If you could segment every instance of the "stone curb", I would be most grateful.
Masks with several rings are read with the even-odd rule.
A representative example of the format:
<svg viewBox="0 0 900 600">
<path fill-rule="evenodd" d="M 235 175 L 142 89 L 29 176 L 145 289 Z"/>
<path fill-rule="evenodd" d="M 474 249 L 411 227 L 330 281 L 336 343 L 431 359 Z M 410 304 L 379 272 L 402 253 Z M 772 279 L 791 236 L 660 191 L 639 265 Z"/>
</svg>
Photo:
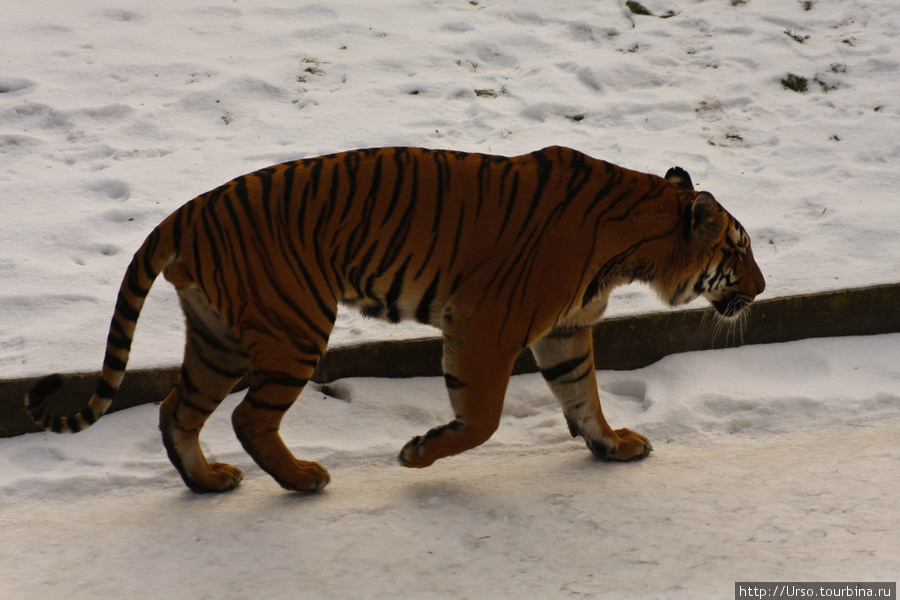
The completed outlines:
<svg viewBox="0 0 900 600">
<path fill-rule="evenodd" d="M 777 343 L 808 338 L 879 334 L 900 332 L 900 283 L 764 300 L 754 303 L 742 335 L 725 327 L 716 335 L 715 319 L 705 308 L 602 320 L 593 330 L 596 368 L 607 370 L 630 370 L 648 365 L 669 354 L 749 344 Z M 435 338 L 379 342 L 329 349 L 323 357 L 312 380 L 322 384 L 348 377 L 405 377 L 441 375 L 441 339 Z M 110 411 L 162 400 L 168 393 L 178 377 L 179 367 L 143 370 L 129 370 Z M 0 437 L 10 437 L 38 430 L 23 409 L 24 394 L 39 378 L 0 381 Z M 63 390 L 47 404 L 63 415 L 79 410 L 91 395 L 98 374 L 65 374 Z M 531 352 L 526 349 L 516 362 L 514 373 L 534 372 L 536 368 Z"/>
</svg>

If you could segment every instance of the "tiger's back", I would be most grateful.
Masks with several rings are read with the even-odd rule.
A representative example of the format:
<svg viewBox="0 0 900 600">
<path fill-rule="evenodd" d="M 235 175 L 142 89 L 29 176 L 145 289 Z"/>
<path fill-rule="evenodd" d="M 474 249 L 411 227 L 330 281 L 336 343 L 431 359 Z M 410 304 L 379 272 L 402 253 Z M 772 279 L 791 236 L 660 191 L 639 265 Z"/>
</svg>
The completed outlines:
<svg viewBox="0 0 900 600">
<path fill-rule="evenodd" d="M 440 327 L 441 309 L 458 286 L 488 262 L 497 265 L 484 295 L 505 299 L 505 313 L 527 305 L 527 319 L 556 292 L 572 301 L 593 273 L 590 252 L 597 252 L 594 231 L 605 221 L 614 221 L 628 214 L 633 202 L 668 184 L 663 179 L 623 169 L 566 148 L 551 148 L 515 158 L 413 148 L 388 148 L 351 152 L 282 164 L 244 176 L 196 199 L 197 208 L 184 208 L 172 217 L 181 219 L 181 230 L 195 232 L 195 237 L 181 239 L 179 257 L 217 306 L 218 289 L 225 289 L 224 300 L 232 307 L 227 322 L 238 324 L 237 312 L 245 308 L 231 291 L 242 284 L 250 290 L 277 288 L 290 297 L 314 292 L 321 322 L 334 321 L 333 305 L 338 301 L 359 308 L 364 314 L 394 322 L 410 319 Z M 608 240 L 599 240 L 613 254 L 625 240 L 611 231 Z M 302 282 L 307 291 L 282 289 Z M 226 286 L 216 285 L 215 279 L 230 276 Z M 608 189 L 628 191 L 610 198 Z M 276 274 L 284 267 L 292 277 Z M 200 243 L 207 252 L 196 254 Z M 245 240 L 236 248 L 233 239 Z"/>
<path fill-rule="evenodd" d="M 645 456 L 651 448 L 645 437 L 626 430 L 612 431 L 603 418 L 596 389 L 588 327 L 602 315 L 611 288 L 634 279 L 648 281 L 668 303 L 680 303 L 710 291 L 718 247 L 742 244 L 743 229 L 710 196 L 655 176 L 634 172 L 565 148 L 553 147 L 522 156 L 508 157 L 414 148 L 360 150 L 276 165 L 236 179 L 189 202 L 162 222 L 139 250 L 127 272 L 112 323 L 101 385 L 88 407 L 77 416 L 49 418 L 42 402 L 46 386 L 28 396 L 32 415 L 57 430 L 79 429 L 93 422 L 105 409 L 121 379 L 141 302 L 160 271 L 178 290 L 188 323 L 185 361 L 178 384 L 162 405 L 160 426 L 169 455 L 188 485 L 199 492 L 232 489 L 242 478 L 239 470 L 229 465 L 206 463 L 197 438 L 206 419 L 245 371 L 250 371 L 251 390 L 232 416 L 235 429 L 246 450 L 287 489 L 318 490 L 328 482 L 328 474 L 319 464 L 295 460 L 276 433 L 281 418 L 307 382 L 325 348 L 340 302 L 393 322 L 411 318 L 441 328 L 444 336 L 444 374 L 456 419 L 408 442 L 399 456 L 403 465 L 421 467 L 484 442 L 496 428 L 512 363 L 523 347 L 532 346 L 545 377 L 562 405 L 573 434 L 582 436 L 597 455 L 623 460 Z M 762 277 L 750 255 L 731 295 L 748 302 L 763 289 Z M 740 251 L 747 257 L 749 238 Z"/>
</svg>

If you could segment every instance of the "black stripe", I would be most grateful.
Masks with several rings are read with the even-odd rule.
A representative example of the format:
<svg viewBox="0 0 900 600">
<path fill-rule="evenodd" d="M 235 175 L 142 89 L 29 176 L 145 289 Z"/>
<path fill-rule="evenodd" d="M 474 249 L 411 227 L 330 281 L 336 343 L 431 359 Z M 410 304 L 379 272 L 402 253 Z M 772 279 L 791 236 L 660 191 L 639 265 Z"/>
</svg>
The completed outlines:
<svg viewBox="0 0 900 600">
<path fill-rule="evenodd" d="M 266 410 L 274 412 L 285 412 L 293 405 L 293 401 L 285 404 L 280 404 L 278 405 L 265 402 L 255 398 L 251 395 L 247 396 L 246 400 L 253 408 Z M 251 386 L 250 390 L 251 394 L 254 390 Z"/>
<path fill-rule="evenodd" d="M 272 205 L 272 199 L 273 179 L 274 168 L 270 167 L 259 170 L 255 172 L 256 179 L 260 182 L 261 190 L 258 205 L 262 210 L 265 222 L 268 228 L 270 236 L 274 238 L 276 235 L 271 211 Z"/>
<path fill-rule="evenodd" d="M 53 374 L 40 379 L 29 391 L 27 395 L 29 408 L 39 405 L 43 399 L 61 389 L 63 382 L 62 376 L 58 374 Z"/>
<path fill-rule="evenodd" d="M 156 278 L 159 273 L 153 268 L 152 261 L 152 256 L 158 246 L 160 238 L 160 232 L 158 227 L 151 232 L 146 241 L 143 256 L 143 266 L 148 278 L 152 280 Z"/>
<path fill-rule="evenodd" d="M 213 278 L 212 284 L 218 298 L 228 298 L 236 293 L 241 300 L 245 300 L 244 288 L 240 287 L 236 290 L 232 289 L 226 280 L 227 272 L 237 269 L 237 258 L 233 238 L 241 236 L 238 230 L 236 235 L 230 235 L 226 230 L 215 207 L 204 208 L 199 227 L 202 227 L 209 242 L 208 246 L 210 250 L 213 263 L 213 268 L 207 271 L 203 271 L 199 263 L 194 265 L 201 277 L 206 273 Z M 227 256 L 230 261 L 230 270 L 223 267 Z M 233 309 L 238 308 L 232 304 Z M 205 282 L 204 285 L 211 285 Z"/>
<path fill-rule="evenodd" d="M 65 417 L 65 422 L 69 429 L 73 433 L 77 433 L 82 430 L 82 427 L 76 416 L 72 415 L 74 416 L 69 417 Z"/>
<path fill-rule="evenodd" d="M 190 394 L 197 394 L 202 392 L 193 382 L 189 374 L 185 365 L 182 365 L 180 374 L 182 379 L 182 383 L 186 391 Z"/>
<path fill-rule="evenodd" d="M 126 370 L 126 361 L 123 360 L 107 352 L 104 358 L 104 366 L 108 367 L 113 370 L 121 372 Z"/>
<path fill-rule="evenodd" d="M 582 308 L 584 307 L 596 298 L 599 293 L 600 283 L 600 277 L 599 274 L 592 278 L 586 287 L 582 299 Z"/>
<path fill-rule="evenodd" d="M 566 194 L 567 202 L 572 200 L 584 187 L 587 183 L 591 181 L 593 169 L 591 165 L 587 163 L 583 154 L 576 151 L 573 155 L 573 159 L 571 164 L 572 172 L 571 176 L 566 186 Z"/>
<path fill-rule="evenodd" d="M 524 300 L 527 296 L 525 292 L 528 288 L 530 279 L 538 273 L 534 266 L 539 256 L 542 239 L 549 225 L 545 222 L 540 228 L 533 229 L 526 244 L 521 251 L 522 267 L 518 269 L 518 275 L 514 284 L 513 289 L 517 291 L 516 295 L 519 299 L 520 306 L 523 306 Z"/>
<path fill-rule="evenodd" d="M 446 387 L 450 390 L 455 390 L 469 387 L 469 385 L 461 380 L 456 376 L 445 372 L 444 376 Z"/>
<path fill-rule="evenodd" d="M 516 237 L 521 237 L 527 227 L 530 223 L 543 197 L 544 191 L 551 175 L 553 164 L 542 152 L 539 151 L 532 154 L 538 164 L 537 177 L 537 185 L 534 191 L 528 211 L 519 232 Z"/>
<path fill-rule="evenodd" d="M 145 298 L 149 292 L 149 288 L 145 289 L 139 284 L 137 270 L 129 269 L 126 281 L 126 286 L 129 292 L 134 296 L 140 298 Z"/>
<path fill-rule="evenodd" d="M 374 289 L 375 282 L 377 277 L 375 273 L 369 273 L 365 280 L 365 284 L 362 289 L 363 289 L 363 296 L 367 298 L 374 299 L 378 300 L 377 295 Z"/>
<path fill-rule="evenodd" d="M 409 161 L 409 153 L 407 148 L 396 148 L 394 154 L 395 176 L 394 185 L 390 202 L 387 207 L 380 226 L 384 226 L 393 214 L 398 204 L 404 183 L 405 163 Z"/>
<path fill-rule="evenodd" d="M 495 291 L 495 297 L 498 298 L 507 288 L 507 281 L 514 271 L 518 272 L 516 279 L 511 285 L 514 290 L 518 288 L 518 283 L 525 274 L 525 268 L 521 265 L 527 260 L 527 256 L 534 253 L 537 247 L 535 241 L 536 231 L 532 230 L 529 234 L 527 239 L 519 244 L 520 251 L 517 254 L 506 257 L 493 281 L 493 288 Z M 503 275 L 499 277 L 499 270 L 503 271 Z M 524 298 L 524 294 L 519 297 Z"/>
<path fill-rule="evenodd" d="M 480 155 L 480 164 L 478 170 L 478 202 L 477 200 L 475 219 L 477 220 L 481 213 L 486 195 L 490 190 L 490 179 L 491 169 L 495 164 L 499 162 L 498 157 L 494 157 L 490 155 Z"/>
<path fill-rule="evenodd" d="M 588 329 L 588 327 L 556 327 L 546 334 L 544 337 L 548 339 L 567 339 Z"/>
<path fill-rule="evenodd" d="M 333 292 L 327 288 L 329 298 L 332 302 L 326 302 L 326 296 L 322 294 L 316 281 L 304 262 L 299 251 L 285 252 L 283 258 L 288 264 L 287 268 L 291 270 L 294 279 L 301 280 L 306 284 L 306 289 L 313 297 L 321 313 L 330 323 L 334 323 L 336 316 L 334 309 L 335 301 Z M 285 240 L 283 245 L 292 247 L 291 240 Z M 324 270 L 319 271 L 324 275 Z M 282 273 L 282 277 L 288 274 Z"/>
<path fill-rule="evenodd" d="M 226 271 L 220 246 L 227 237 L 223 231 L 222 223 L 219 219 L 216 207 L 207 204 L 201 210 L 199 221 L 195 228 L 198 232 L 195 237 L 206 240 L 206 244 L 197 243 L 193 244 L 194 262 L 193 268 L 196 270 L 201 286 L 209 286 L 208 277 L 214 278 L 212 284 L 216 286 L 217 291 L 221 292 L 224 282 L 224 275 Z M 212 260 L 212 265 L 208 265 L 202 259 L 200 252 L 202 245 L 209 249 Z"/>
<path fill-rule="evenodd" d="M 331 180 L 328 192 L 328 203 L 327 207 L 328 217 L 333 211 L 336 205 L 338 190 L 339 190 L 341 173 L 339 167 L 332 156 L 331 165 L 332 169 L 331 174 Z M 321 214 L 325 215 L 326 211 L 321 211 Z"/>
<path fill-rule="evenodd" d="M 68 425 L 66 417 L 54 416 L 53 415 L 49 429 L 56 433 L 63 432 L 67 425 Z"/>
<path fill-rule="evenodd" d="M 306 244 L 305 235 L 306 237 L 306 225 L 307 207 L 309 199 L 312 193 L 311 190 L 312 184 L 308 181 L 304 186 L 300 196 L 300 203 L 297 210 L 296 223 L 295 227 L 298 235 L 299 246 L 304 247 Z M 319 170 L 321 169 L 321 165 L 319 165 Z"/>
<path fill-rule="evenodd" d="M 516 197 L 518 193 L 519 179 L 519 174 L 516 170 L 513 174 L 512 186 L 507 203 L 507 208 L 503 218 L 498 226 L 497 241 L 501 238 L 507 226 L 516 203 Z M 506 174 L 504 174 L 504 179 L 501 185 L 501 198 L 502 196 L 503 186 L 505 186 L 505 178 Z"/>
<path fill-rule="evenodd" d="M 115 311 L 124 318 L 132 322 L 136 322 L 139 316 L 140 311 L 130 305 L 122 292 L 120 290 L 117 300 Z"/>
<path fill-rule="evenodd" d="M 588 367 L 583 373 L 572 378 L 566 380 L 564 383 L 570 384 L 579 382 L 588 377 L 593 371 L 592 367 Z"/>
<path fill-rule="evenodd" d="M 598 294 L 601 283 L 608 280 L 609 274 L 621 266 L 645 244 L 655 242 L 672 236 L 677 229 L 677 225 L 666 231 L 658 235 L 642 239 L 608 260 L 600 271 L 594 275 L 586 288 L 582 298 L 582 306 L 586 305 Z M 645 281 L 651 280 L 654 275 L 651 271 L 645 270 L 633 273 L 635 277 Z"/>
<path fill-rule="evenodd" d="M 344 209 L 339 219 L 339 222 L 344 222 L 348 215 L 352 207 L 356 194 L 358 173 L 360 163 L 359 154 L 353 151 L 345 153 L 343 163 L 346 170 L 345 178 L 349 186 L 345 200 L 345 204 Z M 338 186 L 340 181 L 339 174 L 339 169 L 335 166 L 332 186 Z M 336 198 L 337 191 L 335 188 L 334 193 Z"/>
<path fill-rule="evenodd" d="M 258 225 L 255 221 L 256 214 L 251 205 L 249 199 L 247 184 L 247 176 L 241 176 L 232 181 L 230 187 L 230 194 L 225 195 L 227 198 L 237 200 L 247 220 L 255 230 L 259 229 Z"/>
<path fill-rule="evenodd" d="M 303 165 L 306 169 L 310 164 L 309 173 L 309 183 L 311 186 L 311 193 L 313 197 L 317 196 L 321 178 L 321 174 L 324 167 L 324 160 L 317 158 L 304 161 Z"/>
<path fill-rule="evenodd" d="M 269 385 L 277 385 L 285 387 L 304 388 L 308 382 L 308 378 L 301 378 L 295 377 L 289 374 L 275 371 L 254 371 L 251 376 L 255 383 L 249 387 L 251 391 L 261 389 Z"/>
<path fill-rule="evenodd" d="M 447 297 L 452 296 L 459 286 L 461 282 L 461 275 L 457 274 L 452 283 L 448 292 Z"/>
<path fill-rule="evenodd" d="M 391 266 L 395 263 L 401 253 L 406 250 L 410 232 L 412 231 L 411 219 L 406 217 L 411 215 L 411 211 L 407 211 L 404 215 L 399 225 L 390 236 L 390 240 L 387 246 L 384 250 L 377 266 L 376 272 L 383 273 L 389 270 Z M 416 275 L 418 276 L 428 263 L 438 236 L 432 236 L 432 242 L 431 247 L 423 260 L 423 264 Z"/>
<path fill-rule="evenodd" d="M 452 270 L 453 265 L 458 255 L 459 248 L 463 234 L 463 232 L 465 221 L 465 204 L 461 204 L 459 211 L 459 216 L 454 238 L 450 259 L 448 266 L 448 271 Z"/>
<path fill-rule="evenodd" d="M 281 199 L 282 209 L 282 219 L 285 224 L 290 222 L 291 207 L 293 198 L 294 177 L 298 164 L 296 161 L 284 164 L 281 172 L 282 178 L 282 195 Z"/>
<path fill-rule="evenodd" d="M 343 252 L 342 271 L 346 271 L 349 266 L 357 257 L 366 241 L 372 237 L 369 232 L 371 223 L 364 215 L 360 220 L 347 235 L 343 227 L 336 227 L 331 242 L 332 247 L 342 248 Z M 346 236 L 346 240 L 342 244 L 340 241 L 341 236 Z"/>
<path fill-rule="evenodd" d="M 207 346 L 217 349 L 229 352 L 233 351 L 232 345 L 225 342 L 235 343 L 231 340 L 224 340 L 210 331 L 206 328 L 199 325 L 203 322 L 195 319 L 189 319 L 188 324 L 190 333 L 196 334 L 194 335 Z"/>
<path fill-rule="evenodd" d="M 27 408 L 27 412 L 35 423 L 41 423 L 46 415 L 47 411 L 43 405 L 33 406 L 29 405 Z M 43 427 L 46 429 L 46 426 Z"/>
<path fill-rule="evenodd" d="M 93 409 L 89 406 L 87 406 L 78 413 L 82 420 L 84 420 L 88 426 L 89 426 L 96 422 L 96 418 L 94 414 Z"/>
<path fill-rule="evenodd" d="M 431 316 L 432 305 L 435 299 L 441 274 L 441 270 L 438 270 L 427 289 L 422 296 L 415 312 L 415 320 L 424 324 L 431 324 L 430 320 Z"/>
<path fill-rule="evenodd" d="M 590 352 L 584 353 L 584 355 L 564 361 L 552 367 L 549 367 L 540 371 L 545 380 L 549 381 L 553 381 L 571 372 L 588 360 L 590 356 Z"/>
<path fill-rule="evenodd" d="M 327 319 L 329 323 L 334 323 L 336 319 L 336 312 L 330 307 L 333 305 L 326 302 L 324 297 L 321 293 L 313 280 L 311 275 L 301 261 L 298 265 L 304 280 L 307 284 L 307 290 L 313 297 L 322 315 Z"/>
<path fill-rule="evenodd" d="M 112 399 L 115 395 L 118 389 L 109 384 L 105 379 L 101 378 L 98 382 L 96 386 L 94 394 L 99 397 L 103 399 Z"/>
<path fill-rule="evenodd" d="M 395 274 L 391 285 L 386 295 L 385 300 L 387 308 L 387 317 L 391 322 L 396 323 L 400 321 L 401 317 L 397 303 L 401 293 L 405 272 L 412 256 L 413 255 L 409 255 L 400 267 Z"/>
<path fill-rule="evenodd" d="M 378 202 L 380 188 L 381 184 L 383 168 L 383 154 L 378 154 L 375 159 L 371 177 L 371 181 L 370 188 L 366 197 L 367 201 L 372 202 Z"/>
<path fill-rule="evenodd" d="M 182 233 L 182 218 L 189 222 L 197 203 L 193 200 L 192 200 L 182 207 L 173 218 L 172 227 L 173 248 L 176 253 L 180 250 Z M 185 212 L 189 213 L 183 217 L 183 216 Z"/>
<path fill-rule="evenodd" d="M 431 232 L 436 234 L 439 230 L 442 219 L 445 195 L 449 189 L 450 179 L 450 169 L 446 157 L 446 153 L 442 151 L 438 151 L 433 153 L 433 159 L 436 166 L 436 187 L 434 199 L 435 205 L 435 214 Z"/>
<path fill-rule="evenodd" d="M 364 296 L 362 285 L 362 279 L 368 272 L 368 266 L 374 255 L 378 243 L 376 240 L 369 248 L 363 256 L 360 262 L 349 270 L 346 275 L 348 281 L 353 288 L 360 297 Z"/>
<path fill-rule="evenodd" d="M 384 305 L 379 302 L 375 304 L 367 304 L 360 307 L 360 312 L 364 317 L 377 319 L 381 319 L 384 315 L 385 309 Z"/>
<path fill-rule="evenodd" d="M 203 259 L 201 252 L 202 244 L 195 242 L 192 244 L 193 256 L 193 267 L 202 281 L 205 273 L 209 273 L 215 276 L 223 271 L 223 269 L 207 265 Z M 202 234 L 206 239 L 210 239 L 209 222 L 206 217 L 207 213 L 214 213 L 216 208 L 208 204 L 201 209 L 200 223 L 194 230 L 202 230 Z M 215 248 L 216 244 L 211 243 L 207 245 L 215 252 Z M 199 231 L 195 235 L 195 239 L 201 235 Z"/>
<path fill-rule="evenodd" d="M 201 406 L 191 401 L 187 398 L 181 395 L 180 400 L 181 405 L 194 411 L 204 415 L 210 415 L 214 412 L 215 408 L 209 409 Z"/>
<path fill-rule="evenodd" d="M 223 367 L 216 363 L 215 363 L 201 352 L 195 350 L 195 355 L 203 364 L 206 367 L 211 371 L 219 375 L 233 379 L 240 379 L 246 372 L 246 370 L 238 371 L 234 371 Z"/>
<path fill-rule="evenodd" d="M 631 190 L 627 190 L 611 202 L 605 201 L 608 195 L 621 184 L 623 177 L 623 173 L 621 169 L 611 163 L 600 161 L 605 168 L 607 178 L 602 188 L 596 193 L 584 216 L 585 220 L 588 214 L 597 208 L 601 209 L 597 217 L 595 222 L 598 226 L 602 218 L 622 200 L 629 196 Z"/>
</svg>

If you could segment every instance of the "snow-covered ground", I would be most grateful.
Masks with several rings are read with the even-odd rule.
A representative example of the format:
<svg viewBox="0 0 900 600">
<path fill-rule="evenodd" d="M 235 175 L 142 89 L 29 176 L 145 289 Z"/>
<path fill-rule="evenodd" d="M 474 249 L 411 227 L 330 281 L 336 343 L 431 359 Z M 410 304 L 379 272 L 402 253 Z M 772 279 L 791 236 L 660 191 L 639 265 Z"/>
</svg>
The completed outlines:
<svg viewBox="0 0 900 600">
<path fill-rule="evenodd" d="M 148 405 L 111 414 L 78 436 L 34 434 L 0 442 L 0 585 L 2 598 L 236 598 L 510 598 L 732 598 L 734 581 L 895 581 L 900 570 L 900 493 L 900 334 L 810 341 L 671 356 L 641 371 L 598 373 L 609 420 L 645 433 L 655 444 L 654 454 L 639 463 L 604 463 L 594 460 L 581 442 L 570 438 L 562 415 L 538 374 L 513 378 L 501 427 L 487 445 L 420 471 L 401 468 L 395 458 L 403 442 L 452 417 L 440 379 L 377 380 L 353 379 L 332 384 L 331 397 L 314 388 L 287 414 L 282 432 L 300 458 L 319 460 L 331 470 L 332 482 L 320 496 L 286 493 L 252 463 L 232 434 L 228 414 L 240 396 L 232 395 L 205 427 L 205 445 L 211 457 L 238 465 L 246 472 L 243 484 L 231 494 L 200 497 L 188 491 L 167 459 L 155 428 L 157 407 Z"/>
<path fill-rule="evenodd" d="M 138 5 L 110 0 L 0 2 L 0 378 L 98 369 L 119 281 L 130 256 L 153 226 L 184 201 L 241 173 L 284 160 L 363 146 L 402 144 L 516 154 L 559 143 L 631 168 L 659 173 L 679 164 L 744 223 L 768 284 L 767 297 L 897 281 L 900 265 L 900 15 L 893 0 L 729 0 L 643 1 L 660 18 L 634 15 L 618 1 L 574 0 L 345 1 L 340 2 L 165 0 Z M 319 460 L 333 472 L 327 492 L 311 497 L 284 493 L 239 450 L 223 407 L 204 432 L 209 454 L 245 469 L 245 482 L 231 495 L 198 498 L 185 490 L 160 447 L 153 405 L 116 413 L 78 436 L 29 435 L 0 442 L 0 598 L 124 597 L 726 598 L 739 580 L 896 580 L 900 565 L 896 526 L 900 510 L 900 335 L 752 347 L 673 356 L 638 372 L 598 374 L 610 421 L 648 434 L 657 449 L 648 460 L 632 464 L 598 464 L 568 432 L 551 396 L 537 375 L 513 378 L 502 428 L 485 447 L 418 472 L 397 467 L 393 458 L 406 439 L 450 418 L 440 379 L 350 380 L 331 385 L 333 397 L 311 388 L 285 420 L 285 437 L 298 456 Z M 182 324 L 174 295 L 163 281 L 152 293 L 138 328 L 131 366 L 174 365 L 180 361 Z M 332 342 L 338 344 L 435 333 L 413 325 L 389 327 L 342 312 Z M 610 312 L 617 315 L 663 309 L 649 291 L 631 286 L 615 296 Z M 789 73 L 806 78 L 805 93 L 783 87 Z"/>
</svg>

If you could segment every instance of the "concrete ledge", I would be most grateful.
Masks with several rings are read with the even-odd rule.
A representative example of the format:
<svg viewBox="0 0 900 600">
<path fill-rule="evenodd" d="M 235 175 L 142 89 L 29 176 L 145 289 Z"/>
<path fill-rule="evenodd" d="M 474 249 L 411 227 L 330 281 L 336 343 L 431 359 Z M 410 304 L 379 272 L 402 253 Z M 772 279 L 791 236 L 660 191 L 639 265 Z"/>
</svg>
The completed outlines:
<svg viewBox="0 0 900 600">
<path fill-rule="evenodd" d="M 595 362 L 598 369 L 625 370 L 646 366 L 669 354 L 747 344 L 776 343 L 808 338 L 900 332 L 900 283 L 879 286 L 771 299 L 754 303 L 742 339 L 730 335 L 727 327 L 715 336 L 715 318 L 700 309 L 603 320 L 594 327 Z M 329 349 L 323 357 L 313 377 L 314 382 L 323 383 L 349 377 L 405 377 L 441 375 L 441 339 L 435 338 L 381 342 Z M 162 400 L 175 384 L 179 367 L 147 370 L 129 370 L 110 411 Z M 0 437 L 9 437 L 39 430 L 23 410 L 24 394 L 39 378 L 0 381 Z M 48 406 L 62 414 L 78 411 L 91 395 L 98 374 L 65 374 L 63 389 L 48 401 Z M 536 368 L 531 352 L 526 349 L 516 363 L 514 373 L 534 372 Z"/>
</svg>

